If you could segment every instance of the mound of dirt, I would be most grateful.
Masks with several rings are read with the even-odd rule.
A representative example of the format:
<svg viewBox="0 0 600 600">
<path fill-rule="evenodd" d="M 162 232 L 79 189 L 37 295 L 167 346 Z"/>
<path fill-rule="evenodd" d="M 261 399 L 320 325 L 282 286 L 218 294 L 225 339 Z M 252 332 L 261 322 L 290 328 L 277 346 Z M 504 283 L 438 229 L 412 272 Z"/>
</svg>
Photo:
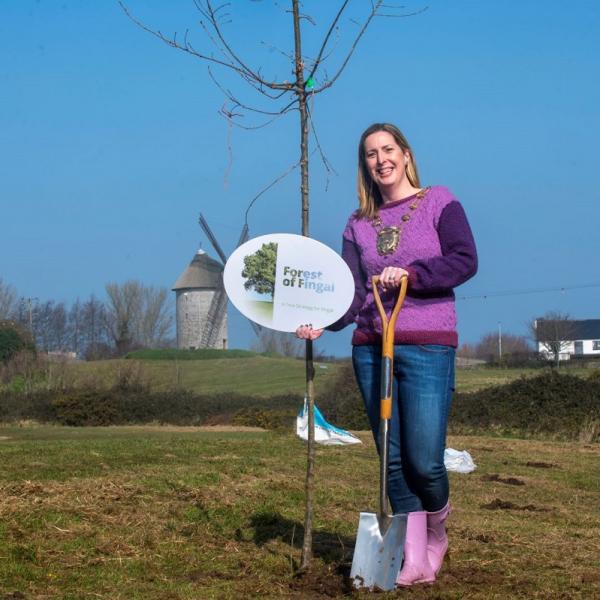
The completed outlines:
<svg viewBox="0 0 600 600">
<path fill-rule="evenodd" d="M 500 499 L 496 498 L 490 503 L 481 505 L 480 508 L 490 510 L 515 510 L 535 512 L 547 512 L 550 510 L 548 508 L 538 507 L 532 504 L 524 505 L 517 505 L 512 502 L 508 501 L 504 501 Z"/>
<path fill-rule="evenodd" d="M 482 481 L 486 481 L 503 483 L 508 485 L 523 486 L 525 485 L 525 482 L 517 478 L 512 477 L 504 478 L 497 474 L 490 474 L 488 475 L 484 475 L 481 477 Z"/>
<path fill-rule="evenodd" d="M 290 585 L 291 592 L 297 592 L 298 598 L 309 599 L 334 598 L 346 595 L 352 592 L 352 588 L 349 579 L 350 565 L 345 563 L 341 564 L 332 563 L 324 566 L 314 566 L 308 571 L 298 574 L 292 581 Z"/>
</svg>

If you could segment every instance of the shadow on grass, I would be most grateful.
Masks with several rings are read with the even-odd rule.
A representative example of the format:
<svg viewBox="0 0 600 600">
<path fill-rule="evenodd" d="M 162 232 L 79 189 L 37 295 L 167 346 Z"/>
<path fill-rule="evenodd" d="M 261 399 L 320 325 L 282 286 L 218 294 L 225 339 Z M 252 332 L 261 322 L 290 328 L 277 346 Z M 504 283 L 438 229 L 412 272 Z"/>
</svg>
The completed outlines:
<svg viewBox="0 0 600 600">
<path fill-rule="evenodd" d="M 290 589 L 302 597 L 315 598 L 347 597 L 353 590 L 349 579 L 352 556 L 354 549 L 354 539 L 329 531 L 318 530 L 313 532 L 313 557 L 322 561 L 312 563 L 308 570 L 299 570 L 298 561 L 290 557 L 295 575 L 290 582 Z M 279 541 L 298 550 L 302 547 L 304 532 L 303 524 L 286 518 L 276 511 L 262 511 L 252 514 L 250 524 L 253 531 L 253 541 L 259 548 L 273 541 Z"/>
<path fill-rule="evenodd" d="M 257 546 L 261 547 L 273 540 L 279 541 L 301 550 L 304 536 L 304 524 L 289 519 L 274 511 L 258 511 L 251 516 L 250 525 L 253 530 L 253 541 Z M 328 564 L 334 563 L 341 566 L 347 562 L 349 570 L 354 548 L 355 540 L 332 531 L 315 530 L 313 534 L 313 554 L 315 558 L 319 558 Z M 241 532 L 236 533 L 239 537 Z"/>
</svg>

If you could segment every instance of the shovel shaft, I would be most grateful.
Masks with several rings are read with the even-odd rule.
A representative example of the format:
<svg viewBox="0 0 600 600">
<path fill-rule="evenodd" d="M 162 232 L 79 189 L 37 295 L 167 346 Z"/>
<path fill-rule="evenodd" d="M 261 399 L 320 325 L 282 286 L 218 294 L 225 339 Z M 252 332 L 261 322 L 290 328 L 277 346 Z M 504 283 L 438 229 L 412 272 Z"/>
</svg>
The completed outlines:
<svg viewBox="0 0 600 600">
<path fill-rule="evenodd" d="M 389 423 L 392 413 L 393 365 L 393 352 L 395 324 L 406 294 L 408 280 L 406 276 L 402 277 L 400 288 L 396 302 L 389 319 L 381 301 L 378 289 L 379 277 L 373 276 L 372 283 L 374 298 L 380 315 L 382 328 L 382 353 L 380 383 L 380 418 L 379 435 L 380 457 L 380 519 L 387 518 L 388 504 L 387 482 L 389 451 Z"/>
<path fill-rule="evenodd" d="M 380 418 L 379 434 L 380 456 L 380 488 L 379 507 L 380 523 L 385 520 L 388 514 L 388 504 L 387 481 L 389 450 L 389 419 Z"/>
</svg>

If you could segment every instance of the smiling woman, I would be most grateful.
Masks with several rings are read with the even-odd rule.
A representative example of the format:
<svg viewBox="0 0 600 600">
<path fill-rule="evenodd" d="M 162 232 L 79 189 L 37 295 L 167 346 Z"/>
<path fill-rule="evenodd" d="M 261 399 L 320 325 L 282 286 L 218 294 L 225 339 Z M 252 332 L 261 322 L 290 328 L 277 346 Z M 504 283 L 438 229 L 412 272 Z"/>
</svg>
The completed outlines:
<svg viewBox="0 0 600 600">
<path fill-rule="evenodd" d="M 375 216 L 377 205 L 407 197 L 419 191 L 420 187 L 420 182 L 416 165 L 410 146 L 401 131 L 391 124 L 384 123 L 371 126 L 363 134 L 359 143 L 359 168 L 358 191 L 361 212 L 366 216 L 371 217 Z"/>
<path fill-rule="evenodd" d="M 450 511 L 448 478 L 444 463 L 447 419 L 454 389 L 454 354 L 458 342 L 453 289 L 473 276 L 477 269 L 477 256 L 474 241 L 462 207 L 450 191 L 442 186 L 422 187 L 411 147 L 401 131 L 390 123 L 377 123 L 364 130 L 359 142 L 358 189 L 359 209 L 351 215 L 343 235 L 343 256 L 353 274 L 355 286 L 354 300 L 345 315 L 327 329 L 337 331 L 353 323 L 357 325 L 352 337 L 354 370 L 377 447 L 387 468 L 387 492 L 394 514 L 408 513 L 403 564 L 396 580 L 397 585 L 404 586 L 434 581 L 441 568 L 448 544 L 444 523 Z M 391 331 L 393 338 L 393 361 L 386 355 L 387 362 L 381 358 L 383 319 L 378 314 L 375 285 L 382 286 L 381 300 L 388 316 L 395 304 L 398 286 L 407 279 L 408 290 L 404 304 Z M 315 339 L 323 332 L 303 325 L 297 331 L 298 337 Z M 380 394 L 392 400 L 391 418 L 385 417 Z M 383 372 L 393 380 L 392 391 L 381 392 Z"/>
</svg>

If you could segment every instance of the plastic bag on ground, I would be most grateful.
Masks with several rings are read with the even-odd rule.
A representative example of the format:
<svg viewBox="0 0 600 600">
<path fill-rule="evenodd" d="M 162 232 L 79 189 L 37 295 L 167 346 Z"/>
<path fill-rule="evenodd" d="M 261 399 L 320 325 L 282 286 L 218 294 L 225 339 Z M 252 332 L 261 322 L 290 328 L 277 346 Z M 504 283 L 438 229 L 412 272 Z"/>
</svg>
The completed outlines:
<svg viewBox="0 0 600 600">
<path fill-rule="evenodd" d="M 450 448 L 446 448 L 444 454 L 444 461 L 447 471 L 451 471 L 466 474 L 475 470 L 476 466 L 469 452 L 465 450 L 461 451 Z"/>
<path fill-rule="evenodd" d="M 336 427 L 327 422 L 316 405 L 314 406 L 315 441 L 320 444 L 325 445 L 345 445 L 362 443 L 360 439 L 351 433 L 342 429 Z M 307 399 L 305 398 L 303 407 L 298 414 L 296 422 L 296 433 L 302 440 L 308 440 L 308 420 Z"/>
</svg>

